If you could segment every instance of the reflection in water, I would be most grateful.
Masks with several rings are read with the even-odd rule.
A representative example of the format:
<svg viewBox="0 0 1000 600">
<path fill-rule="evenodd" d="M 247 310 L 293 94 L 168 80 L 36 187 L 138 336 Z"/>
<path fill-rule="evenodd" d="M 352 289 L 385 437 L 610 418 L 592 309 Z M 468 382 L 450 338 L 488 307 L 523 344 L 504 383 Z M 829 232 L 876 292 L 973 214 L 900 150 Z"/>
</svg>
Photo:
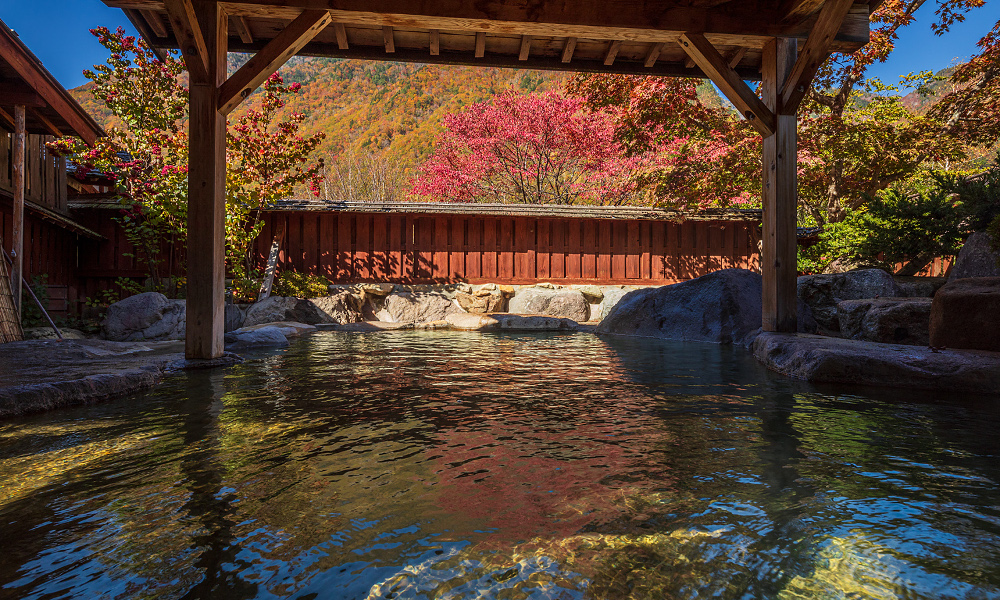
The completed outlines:
<svg viewBox="0 0 1000 600">
<path fill-rule="evenodd" d="M 0 535 L 7 543 L 0 557 L 0 598 L 781 598 L 987 598 L 1000 596 L 1000 521 L 995 403 L 937 397 L 933 403 L 901 398 L 833 394 L 769 376 L 740 348 L 571 334 L 511 335 L 401 332 L 373 334 L 319 333 L 279 353 L 259 356 L 226 372 L 178 374 L 156 391 L 114 403 L 5 422 L 0 427 Z"/>
</svg>

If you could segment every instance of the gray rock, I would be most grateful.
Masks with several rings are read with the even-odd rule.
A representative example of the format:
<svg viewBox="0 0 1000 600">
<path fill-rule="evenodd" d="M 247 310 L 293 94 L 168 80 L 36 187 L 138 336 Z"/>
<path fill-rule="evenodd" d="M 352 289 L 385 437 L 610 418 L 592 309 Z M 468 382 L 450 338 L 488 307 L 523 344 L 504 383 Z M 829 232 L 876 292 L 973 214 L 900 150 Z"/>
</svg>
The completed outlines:
<svg viewBox="0 0 1000 600">
<path fill-rule="evenodd" d="M 1000 255 L 991 249 L 992 237 L 988 232 L 976 232 L 969 236 L 962 248 L 948 277 L 949 281 L 965 278 L 986 277 L 1000 277 Z"/>
<path fill-rule="evenodd" d="M 597 333 L 720 343 L 749 344 L 757 334 L 761 326 L 761 276 L 753 271 L 741 269 L 724 269 L 689 281 L 667 286 L 632 291 L 624 296 L 596 328 Z"/>
<path fill-rule="evenodd" d="M 235 304 L 226 304 L 224 317 L 225 319 L 224 332 L 230 332 L 243 327 L 246 316 L 246 310 Z"/>
<path fill-rule="evenodd" d="M 102 334 L 105 339 L 116 341 L 168 340 L 183 340 L 185 332 L 185 304 L 183 300 L 171 300 L 156 292 L 147 292 L 132 296 L 109 306 L 102 327 Z"/>
<path fill-rule="evenodd" d="M 1000 390 L 1000 353 L 965 350 L 947 350 L 936 352 L 923 347 L 851 340 L 801 334 L 763 333 L 754 340 L 753 347 L 754 356 L 769 369 L 793 378 L 820 383 L 850 384 L 994 394 Z"/>
<path fill-rule="evenodd" d="M 310 324 L 327 322 L 328 317 L 324 314 L 309 300 L 290 297 L 271 296 L 251 305 L 247 310 L 243 327 L 280 321 L 292 321 Z"/>
<path fill-rule="evenodd" d="M 396 293 L 386 296 L 382 311 L 378 313 L 381 320 L 398 323 L 420 323 L 443 320 L 450 314 L 462 311 L 449 298 L 442 294 L 417 292 L 410 292 L 406 293 Z"/>
<path fill-rule="evenodd" d="M 361 309 L 361 299 L 350 292 L 343 291 L 325 297 L 306 300 L 315 307 L 318 319 L 317 323 L 333 323 L 342 324 L 355 323 L 363 320 Z"/>
<path fill-rule="evenodd" d="M 274 347 L 287 347 L 289 343 L 286 337 L 282 332 L 280 328 L 272 326 L 266 326 L 250 330 L 240 330 L 226 334 L 226 349 L 230 351 L 237 351 L 255 348 Z"/>
<path fill-rule="evenodd" d="M 600 315 L 600 319 L 603 321 L 605 319 L 611 314 L 612 310 L 621 299 L 632 290 L 619 288 L 612 288 L 610 289 L 605 289 L 603 293 L 602 307 Z"/>
<path fill-rule="evenodd" d="M 248 326 L 232 333 L 239 334 L 253 331 L 265 328 L 272 328 L 277 330 L 287 337 L 292 337 L 316 331 L 317 327 L 313 325 L 291 321 L 279 321 L 268 323 Z"/>
<path fill-rule="evenodd" d="M 604 293 L 602 289 L 595 285 L 584 285 L 580 286 L 577 286 L 573 288 L 580 292 L 590 304 L 600 304 L 604 298 Z"/>
<path fill-rule="evenodd" d="M 577 329 L 578 325 L 575 321 L 564 318 L 540 315 L 526 315 L 506 313 L 498 313 L 487 315 L 460 313 L 455 313 L 447 316 L 447 321 L 452 329 L 475 331 L 495 331 L 499 330 L 514 331 L 571 331 Z"/>
<path fill-rule="evenodd" d="M 876 342 L 927 346 L 929 342 L 929 327 L 932 298 L 889 298 L 846 300 L 838 303 L 838 319 L 840 331 L 844 338 Z"/>
<path fill-rule="evenodd" d="M 508 312 L 517 314 L 538 315 L 547 315 L 567 318 L 577 322 L 587 321 L 589 317 L 589 305 L 583 294 L 578 291 L 567 289 L 555 290 L 536 287 L 518 289 L 508 304 Z"/>
<path fill-rule="evenodd" d="M 862 299 L 880 297 L 902 297 L 902 292 L 889 273 L 879 269 L 860 269 L 844 273 L 800 276 L 797 281 L 797 293 L 799 298 L 809 306 L 815 319 L 823 332 L 839 332 L 839 323 L 837 313 L 837 304 L 843 300 Z"/>
</svg>

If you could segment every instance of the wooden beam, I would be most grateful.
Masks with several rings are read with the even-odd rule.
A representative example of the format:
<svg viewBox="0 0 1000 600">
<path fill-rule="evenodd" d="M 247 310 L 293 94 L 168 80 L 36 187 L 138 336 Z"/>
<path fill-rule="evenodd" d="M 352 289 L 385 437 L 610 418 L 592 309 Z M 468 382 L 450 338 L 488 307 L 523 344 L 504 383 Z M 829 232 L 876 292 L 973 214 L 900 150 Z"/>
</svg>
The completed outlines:
<svg viewBox="0 0 1000 600">
<path fill-rule="evenodd" d="M 192 81 L 204 82 L 209 80 L 208 60 L 206 56 L 208 52 L 203 34 L 197 20 L 194 6 L 191 0 L 163 0 L 163 5 L 166 10 L 170 22 Z"/>
<path fill-rule="evenodd" d="M 42 107 L 46 106 L 46 101 L 40 94 L 27 85 L 11 82 L 4 82 L 0 84 L 0 105 L 9 106 L 19 105 L 29 107 Z"/>
<path fill-rule="evenodd" d="M 382 28 L 384 44 L 386 53 L 395 53 L 394 37 L 393 32 L 393 27 L 389 26 L 383 26 Z"/>
<path fill-rule="evenodd" d="M 739 64 L 745 56 L 748 50 L 746 47 L 736 47 L 727 57 L 727 62 L 731 68 L 735 69 Z"/>
<path fill-rule="evenodd" d="M 227 80 L 222 85 L 219 96 L 220 103 L 219 110 L 224 115 L 228 114 L 282 65 L 320 32 L 332 19 L 327 11 L 305 11 L 287 26 L 260 51 Z"/>
<path fill-rule="evenodd" d="M 633 1 L 623 10 L 623 3 L 603 0 L 580 0 L 572 2 L 512 2 L 508 0 L 484 0 L 473 2 L 430 0 L 334 0 L 235 0 L 225 2 L 227 13 L 256 18 L 291 20 L 303 9 L 330 9 L 335 20 L 365 26 L 393 26 L 399 29 L 486 32 L 492 35 L 532 35 L 542 37 L 593 39 L 618 39 L 628 42 L 648 43 L 657 42 L 675 43 L 684 31 L 702 32 L 716 45 L 761 48 L 766 39 L 777 36 L 805 38 L 815 17 L 810 17 L 792 28 L 780 24 L 785 15 L 780 2 L 730 2 L 714 7 L 705 7 L 703 2 L 686 2 L 655 9 L 641 7 L 642 2 Z M 859 8 L 838 34 L 838 51 L 855 51 L 869 41 L 869 26 L 867 8 Z M 123 8 L 144 8 L 160 6 L 163 0 L 104 0 L 106 5 Z"/>
<path fill-rule="evenodd" d="M 561 63 L 570 63 L 572 59 L 575 49 L 577 42 L 577 37 L 570 37 L 566 39 L 561 58 Z"/>
<path fill-rule="evenodd" d="M 14 127 L 12 161 L 13 212 L 12 219 L 12 254 L 13 264 L 11 274 L 11 286 L 15 307 L 19 316 L 21 315 L 21 296 L 23 272 L 24 234 L 25 166 L 25 149 L 26 127 L 25 107 L 17 104 L 14 108 Z"/>
<path fill-rule="evenodd" d="M 430 55 L 435 56 L 440 55 L 440 31 L 435 29 L 430 31 L 429 36 L 429 41 Z"/>
<path fill-rule="evenodd" d="M 150 30 L 159 38 L 168 38 L 168 32 L 163 21 L 160 17 L 159 13 L 151 10 L 139 10 L 140 14 L 149 26 Z"/>
<path fill-rule="evenodd" d="M 563 63 L 559 54 L 548 56 L 533 52 L 527 61 L 519 61 L 516 54 L 509 55 L 493 53 L 477 58 L 469 51 L 450 50 L 443 46 L 439 56 L 430 56 L 427 48 L 414 48 L 398 47 L 393 55 L 386 54 L 382 45 L 366 46 L 353 45 L 349 51 L 340 50 L 334 41 L 321 41 L 313 40 L 300 51 L 299 56 L 318 56 L 358 60 L 385 60 L 390 57 L 393 62 L 406 62 L 422 64 L 461 65 L 546 70 L 568 72 L 583 72 L 708 78 L 700 69 L 684 69 L 682 64 L 657 61 L 651 68 L 644 67 L 641 61 L 616 60 L 613 65 L 605 66 L 602 62 L 603 56 L 585 59 L 575 52 L 572 63 Z M 254 45 L 242 44 L 236 37 L 230 40 L 230 51 L 251 53 L 259 51 L 265 45 L 258 39 Z M 740 78 L 747 81 L 760 81 L 760 71 L 757 65 L 740 67 L 736 69 Z"/>
<path fill-rule="evenodd" d="M 763 281 L 762 296 L 762 325 L 764 330 L 793 333 L 797 330 L 797 254 L 796 231 L 797 187 L 797 146 L 796 115 L 777 113 L 774 135 L 765 137 L 763 145 L 763 213 L 761 269 Z M 778 110 L 783 83 L 790 75 L 795 62 L 797 45 L 795 39 L 779 38 L 765 46 L 763 54 L 763 81 L 761 86 L 765 104 L 774 111 Z"/>
<path fill-rule="evenodd" d="M 237 33 L 242 41 L 248 44 L 252 44 L 254 40 L 251 32 L 245 18 L 241 16 L 231 16 L 231 23 L 233 28 Z"/>
<path fill-rule="evenodd" d="M 661 52 L 664 46 L 664 43 L 655 43 L 651 45 L 644 61 L 644 67 L 649 68 L 653 67 L 658 59 Z"/>
<path fill-rule="evenodd" d="M 340 22 L 336 22 L 333 24 L 338 47 L 342 50 L 349 50 L 349 45 L 344 24 Z"/>
<path fill-rule="evenodd" d="M 518 58 L 519 61 L 525 61 L 529 58 L 531 42 L 532 42 L 532 36 L 528 35 L 522 35 L 521 38 L 520 48 Z"/>
<path fill-rule="evenodd" d="M 609 66 L 613 64 L 616 57 L 622 45 L 622 41 L 618 40 L 613 40 L 610 44 L 606 52 L 603 62 L 604 65 Z"/>
<path fill-rule="evenodd" d="M 203 55 L 210 78 L 191 82 L 189 96 L 189 138 L 187 276 L 187 299 L 185 353 L 188 359 L 211 359 L 220 357 L 224 351 L 225 233 L 226 117 L 217 109 L 220 105 L 220 87 L 226 76 L 228 29 L 228 21 L 217 2 L 198 2 L 195 17 L 211 35 L 204 39 L 207 52 Z"/>
<path fill-rule="evenodd" d="M 477 32 L 475 38 L 475 47 L 474 56 L 477 58 L 483 58 L 485 55 L 485 40 L 486 36 L 485 32 Z"/>
<path fill-rule="evenodd" d="M 15 127 L 15 120 L 13 116 L 2 108 L 0 108 L 0 116 L 10 128 L 11 131 L 14 131 Z"/>
<path fill-rule="evenodd" d="M 836 34 L 853 4 L 853 0 L 828 0 L 824 5 L 816 22 L 798 58 L 781 91 L 781 100 L 777 110 L 782 114 L 796 114 L 799 105 L 806 94 L 816 72 L 829 55 Z"/>
<path fill-rule="evenodd" d="M 694 60 L 697 65 L 720 89 L 744 117 L 765 137 L 774 134 L 774 114 L 756 95 L 704 36 L 697 33 L 687 33 L 681 36 L 681 48 Z"/>
<path fill-rule="evenodd" d="M 56 125 L 41 112 L 33 108 L 28 109 L 35 118 L 39 120 L 50 134 L 57 137 L 61 137 L 65 134 Z"/>
</svg>

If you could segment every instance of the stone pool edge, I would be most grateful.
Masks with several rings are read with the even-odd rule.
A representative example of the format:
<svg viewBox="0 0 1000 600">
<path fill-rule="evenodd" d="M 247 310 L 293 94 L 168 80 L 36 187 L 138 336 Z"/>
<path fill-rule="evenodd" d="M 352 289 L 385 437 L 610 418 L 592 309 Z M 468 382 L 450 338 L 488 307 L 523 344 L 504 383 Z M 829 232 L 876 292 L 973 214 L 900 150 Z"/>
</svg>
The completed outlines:
<svg viewBox="0 0 1000 600">
<path fill-rule="evenodd" d="M 997 395 L 1000 391 L 1000 353 L 972 350 L 931 349 L 923 347 L 842 339 L 809 334 L 789 334 L 765 332 L 757 336 L 751 347 L 754 357 L 767 368 L 785 376 L 814 383 L 829 383 Z"/>
</svg>

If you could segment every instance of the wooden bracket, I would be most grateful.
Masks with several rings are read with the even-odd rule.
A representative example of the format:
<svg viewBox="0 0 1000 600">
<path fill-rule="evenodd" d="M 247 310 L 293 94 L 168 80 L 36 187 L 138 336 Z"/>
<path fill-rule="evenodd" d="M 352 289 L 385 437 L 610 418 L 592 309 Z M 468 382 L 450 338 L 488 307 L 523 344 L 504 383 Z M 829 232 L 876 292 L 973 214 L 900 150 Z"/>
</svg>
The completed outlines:
<svg viewBox="0 0 1000 600">
<path fill-rule="evenodd" d="M 616 57 L 622 45 L 622 40 L 613 40 L 607 49 L 603 63 L 604 65 L 609 66 L 613 64 Z"/>
<path fill-rule="evenodd" d="M 571 63 L 575 49 L 578 39 L 575 37 L 570 37 L 566 39 L 563 51 L 561 57 L 561 63 Z"/>
<path fill-rule="evenodd" d="M 328 11 L 304 11 L 242 67 L 221 85 L 219 97 L 219 111 L 224 115 L 228 114 L 283 64 L 321 31 L 332 20 Z"/>
<path fill-rule="evenodd" d="M 819 16 L 780 93 L 779 114 L 796 114 L 800 103 L 805 96 L 818 69 L 827 58 L 836 35 L 853 4 L 853 0 L 828 0 L 823 6 Z"/>
<path fill-rule="evenodd" d="M 740 77 L 703 34 L 689 32 L 682 35 L 679 40 L 681 47 L 695 63 L 719 88 L 746 119 L 765 137 L 773 135 L 775 130 L 775 115 Z"/>
<path fill-rule="evenodd" d="M 207 46 L 191 0 L 162 0 L 166 11 L 189 72 L 192 82 L 197 83 L 210 83 Z"/>
<path fill-rule="evenodd" d="M 246 19 L 242 16 L 237 15 L 231 17 L 233 28 L 237 33 L 243 43 L 251 44 L 255 41 L 249 29 Z"/>
<path fill-rule="evenodd" d="M 434 29 L 429 32 L 429 43 L 430 55 L 435 56 L 440 55 L 440 30 Z"/>
</svg>

